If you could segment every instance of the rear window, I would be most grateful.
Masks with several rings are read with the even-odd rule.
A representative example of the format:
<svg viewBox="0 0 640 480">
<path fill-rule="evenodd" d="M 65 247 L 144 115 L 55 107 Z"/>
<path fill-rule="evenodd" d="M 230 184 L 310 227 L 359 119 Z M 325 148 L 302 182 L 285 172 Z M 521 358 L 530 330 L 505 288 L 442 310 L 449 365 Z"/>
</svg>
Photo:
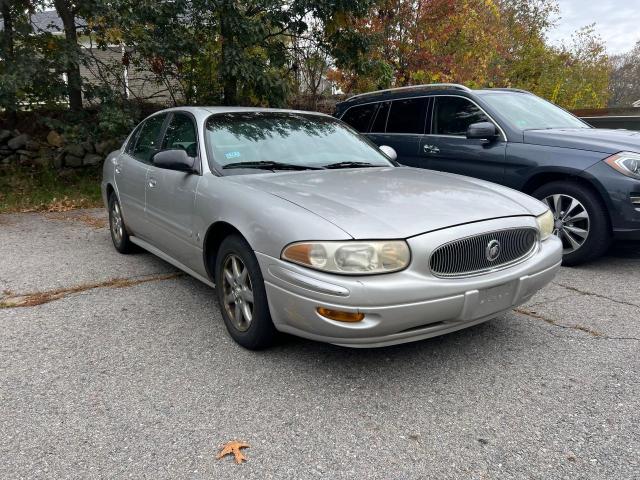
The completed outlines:
<svg viewBox="0 0 640 480">
<path fill-rule="evenodd" d="M 350 125 L 359 132 L 363 133 L 368 131 L 372 118 L 378 104 L 368 104 L 366 105 L 355 106 L 348 109 L 341 119 Z"/>
<path fill-rule="evenodd" d="M 427 98 L 411 98 L 413 99 L 393 100 L 387 122 L 386 133 L 409 133 L 420 134 L 424 133 L 426 113 Z"/>
</svg>

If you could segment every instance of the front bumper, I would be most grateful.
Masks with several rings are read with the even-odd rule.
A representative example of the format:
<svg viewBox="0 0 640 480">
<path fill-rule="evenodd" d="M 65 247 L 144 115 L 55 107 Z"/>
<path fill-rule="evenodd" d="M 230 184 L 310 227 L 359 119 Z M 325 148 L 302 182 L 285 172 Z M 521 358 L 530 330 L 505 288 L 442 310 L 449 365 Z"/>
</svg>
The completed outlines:
<svg viewBox="0 0 640 480">
<path fill-rule="evenodd" d="M 256 252 L 264 278 L 272 318 L 278 330 L 311 339 L 349 347 L 379 347 L 434 337 L 478 324 L 529 300 L 538 290 L 551 281 L 560 266 L 562 251 L 561 243 L 555 236 L 539 243 L 537 251 L 525 261 L 509 268 L 474 277 L 455 279 L 439 279 L 430 274 L 427 260 L 430 251 L 447 240 L 507 227 L 511 224 L 521 226 L 535 225 L 534 217 L 517 217 L 517 219 L 503 219 L 456 227 L 415 237 L 408 240 L 413 256 L 410 266 L 401 272 L 382 275 L 350 277 L 318 272 Z M 318 314 L 316 310 L 320 306 L 332 309 L 366 314 L 364 320 L 356 323 L 346 323 L 330 320 Z"/>
<path fill-rule="evenodd" d="M 640 180 L 624 176 L 607 165 L 603 162 L 599 162 L 582 173 L 597 187 L 605 201 L 611 218 L 612 232 L 615 238 L 623 240 L 640 240 L 640 206 L 632 204 L 631 197 L 640 197 Z"/>
</svg>

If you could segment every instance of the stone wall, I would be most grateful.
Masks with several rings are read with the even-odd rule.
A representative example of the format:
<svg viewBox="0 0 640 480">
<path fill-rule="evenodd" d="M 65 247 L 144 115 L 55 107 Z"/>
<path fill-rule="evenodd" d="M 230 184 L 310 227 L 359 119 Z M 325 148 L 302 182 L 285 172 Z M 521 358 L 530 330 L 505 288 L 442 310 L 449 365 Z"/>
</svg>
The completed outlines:
<svg viewBox="0 0 640 480">
<path fill-rule="evenodd" d="M 47 166 L 58 168 L 74 168 L 89 167 L 99 165 L 103 162 L 107 154 L 120 147 L 120 141 L 110 140 L 96 142 L 89 140 L 78 142 L 67 142 L 63 136 L 52 130 L 48 134 L 45 139 L 37 139 L 17 130 L 0 130 L 0 166 L 22 166 L 26 165 Z"/>
</svg>

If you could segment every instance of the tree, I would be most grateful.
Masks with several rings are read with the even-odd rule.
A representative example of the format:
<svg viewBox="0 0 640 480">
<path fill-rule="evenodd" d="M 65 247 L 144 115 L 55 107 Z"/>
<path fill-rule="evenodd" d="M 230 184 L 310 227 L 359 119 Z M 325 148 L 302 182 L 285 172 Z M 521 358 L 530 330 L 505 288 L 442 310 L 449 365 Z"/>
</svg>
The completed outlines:
<svg viewBox="0 0 640 480">
<path fill-rule="evenodd" d="M 611 69 L 609 106 L 631 106 L 635 101 L 640 100 L 640 40 L 629 52 L 614 56 L 611 60 Z"/>
<path fill-rule="evenodd" d="M 296 45 L 299 40 L 313 37 L 314 45 L 322 52 L 329 53 L 338 62 L 362 49 L 357 38 L 348 32 L 349 21 L 356 16 L 365 14 L 371 4 L 370 0 L 349 1 L 337 0 L 262 0 L 258 2 L 235 0 L 176 0 L 169 2 L 126 0 L 112 0 L 94 11 L 91 21 L 100 45 L 104 46 L 115 39 L 125 45 L 130 53 L 127 59 L 152 72 L 172 93 L 175 102 L 242 104 L 283 106 L 295 85 L 292 74 L 298 66 Z"/>
<path fill-rule="evenodd" d="M 472 87 L 514 87 L 523 88 L 550 99 L 568 108 L 603 106 L 607 96 L 607 59 L 602 41 L 590 26 L 577 32 L 569 45 L 554 46 L 547 44 L 546 35 L 558 11 L 556 0 L 379 0 L 364 18 L 356 20 L 351 27 L 369 39 L 367 54 L 368 61 L 339 67 L 331 73 L 331 78 L 338 82 L 345 92 L 356 92 L 388 87 L 422 83 L 445 82 L 462 83 Z"/>
<path fill-rule="evenodd" d="M 3 28 L 0 32 L 1 58 L 2 62 L 0 68 L 0 103 L 8 112 L 7 120 L 10 126 L 14 126 L 17 120 L 18 99 L 20 88 L 27 80 L 19 69 L 21 50 L 20 45 L 16 46 L 16 37 L 24 33 L 28 26 L 26 16 L 30 4 L 26 1 L 0 0 L 0 11 L 3 22 Z"/>
<path fill-rule="evenodd" d="M 55 8 L 63 23 L 65 39 L 65 63 L 64 68 L 67 78 L 67 86 L 69 105 L 72 111 L 82 111 L 82 78 L 80 72 L 80 63 L 81 55 L 78 43 L 77 27 L 76 20 L 78 14 L 83 6 L 86 10 L 87 5 L 81 1 L 76 3 L 72 0 L 53 0 Z"/>
</svg>

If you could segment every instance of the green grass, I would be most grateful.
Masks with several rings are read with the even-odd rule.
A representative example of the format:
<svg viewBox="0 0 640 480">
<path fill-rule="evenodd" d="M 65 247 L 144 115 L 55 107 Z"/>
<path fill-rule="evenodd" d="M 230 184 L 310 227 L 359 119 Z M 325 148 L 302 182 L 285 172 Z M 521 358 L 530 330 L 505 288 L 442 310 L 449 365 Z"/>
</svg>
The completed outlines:
<svg viewBox="0 0 640 480">
<path fill-rule="evenodd" d="M 88 208 L 101 206 L 100 184 L 101 172 L 99 167 L 60 171 L 49 168 L 12 167 L 0 169 L 0 213 L 36 211 L 64 211 L 76 208 Z"/>
</svg>

